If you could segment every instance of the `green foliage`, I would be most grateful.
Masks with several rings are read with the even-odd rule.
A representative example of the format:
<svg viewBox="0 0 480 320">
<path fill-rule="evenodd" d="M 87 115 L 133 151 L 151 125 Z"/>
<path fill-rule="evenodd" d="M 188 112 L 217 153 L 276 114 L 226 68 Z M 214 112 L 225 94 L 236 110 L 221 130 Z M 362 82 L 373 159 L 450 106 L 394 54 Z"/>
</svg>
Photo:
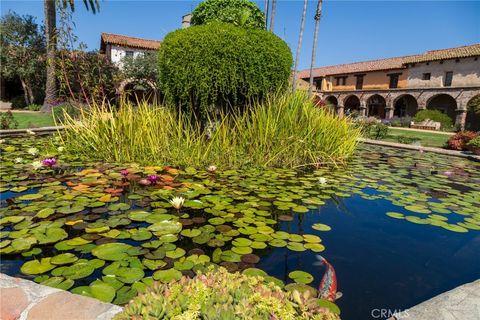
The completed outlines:
<svg viewBox="0 0 480 320">
<path fill-rule="evenodd" d="M 258 28 L 262 29 L 265 28 L 265 15 L 254 2 L 247 0 L 207 0 L 202 2 L 201 2 L 193 12 L 191 22 L 192 25 L 201 25 L 213 22 L 218 22 L 231 23 L 239 26 L 251 28 Z"/>
<path fill-rule="evenodd" d="M 178 281 L 173 281 L 168 284 L 156 283 L 145 292 L 131 301 L 122 312 L 116 315 L 114 319 L 118 320 L 143 318 L 164 319 L 209 319 L 213 320 L 236 319 L 314 319 L 331 320 L 338 319 L 338 316 L 319 306 L 318 299 L 310 296 L 309 291 L 301 295 L 298 291 L 290 292 L 284 292 L 278 287 L 272 283 L 265 283 L 263 278 L 248 276 L 237 273 L 229 273 L 224 267 L 216 270 L 210 270 L 204 275 L 200 274 L 194 278 L 183 277 Z"/>
<path fill-rule="evenodd" d="M 480 148 L 480 136 L 478 136 L 474 138 L 467 143 L 467 146 L 472 147 Z"/>
<path fill-rule="evenodd" d="M 476 114 L 480 115 L 480 95 L 477 95 L 468 102 L 467 109 L 472 112 Z"/>
<path fill-rule="evenodd" d="M 440 122 L 441 124 L 441 128 L 442 130 L 446 130 L 451 128 L 453 124 L 452 119 L 446 114 L 438 110 L 432 110 L 426 109 L 417 112 L 414 117 L 414 121 L 416 122 L 420 122 L 428 119 L 436 122 Z"/>
<path fill-rule="evenodd" d="M 21 95 L 13 97 L 10 101 L 12 104 L 12 108 L 15 109 L 24 109 L 27 105 L 26 100 L 25 102 L 25 97 Z"/>
<path fill-rule="evenodd" d="M 388 134 L 388 126 L 384 124 L 377 121 L 377 119 L 373 118 L 369 118 L 365 119 L 360 119 L 356 121 L 356 126 L 361 130 L 363 135 L 368 138 L 371 139 L 380 140 L 385 138 Z"/>
<path fill-rule="evenodd" d="M 130 83 L 147 88 L 155 87 L 153 88 L 158 88 L 158 70 L 157 57 L 156 53 L 147 52 L 137 57 L 126 57 L 121 61 L 123 62 L 122 75 L 124 79 L 129 79 Z"/>
<path fill-rule="evenodd" d="M 175 31 L 167 35 L 160 49 L 159 56 L 160 84 L 167 102 L 175 106 L 181 106 L 184 110 L 193 111 L 196 116 L 205 115 L 212 111 L 212 105 L 227 111 L 231 106 L 239 107 L 244 106 L 250 102 L 264 98 L 270 93 L 286 87 L 291 70 L 292 58 L 290 50 L 285 42 L 272 33 L 263 30 L 239 28 L 229 24 L 213 22 L 208 24 Z"/>
<path fill-rule="evenodd" d="M 5 129 L 15 129 L 18 127 L 18 123 L 15 119 L 11 111 L 6 111 L 8 112 L 1 112 L 0 115 L 0 129 L 4 130 Z"/>
<path fill-rule="evenodd" d="M 34 100 L 38 100 L 35 94 L 38 91 L 42 91 L 45 74 L 45 40 L 40 26 L 35 22 L 35 18 L 29 15 L 21 16 L 12 11 L 1 17 L 0 24 L 0 43 L 1 77 L 8 78 L 13 78 L 18 77 L 22 84 L 25 94 L 24 99 L 26 104 L 34 103 Z"/>
<path fill-rule="evenodd" d="M 27 107 L 28 110 L 31 111 L 39 111 L 41 107 L 40 105 L 36 104 L 29 104 Z"/>
<path fill-rule="evenodd" d="M 70 119 L 76 119 L 79 115 L 79 109 L 74 106 L 68 103 L 63 103 L 53 107 L 52 112 L 54 118 L 56 122 L 61 123 L 65 121 L 65 117 L 68 117 Z"/>
<path fill-rule="evenodd" d="M 67 127 L 63 137 L 66 149 L 89 159 L 95 157 L 104 161 L 131 162 L 199 167 L 213 164 L 225 168 L 254 167 L 287 167 L 327 165 L 340 165 L 346 163 L 355 150 L 360 131 L 352 127 L 349 119 L 340 119 L 317 107 L 303 94 L 299 93 L 294 96 L 280 96 L 267 99 L 266 103 L 253 105 L 247 113 L 223 116 L 218 122 L 210 121 L 206 132 L 201 130 L 199 124 L 183 113 L 162 107 L 155 107 L 142 103 L 135 110 L 130 104 L 123 102 L 116 110 L 110 110 L 107 105 L 92 106 L 91 110 L 82 110 L 79 118 L 81 124 L 67 116 L 65 123 Z"/>
</svg>

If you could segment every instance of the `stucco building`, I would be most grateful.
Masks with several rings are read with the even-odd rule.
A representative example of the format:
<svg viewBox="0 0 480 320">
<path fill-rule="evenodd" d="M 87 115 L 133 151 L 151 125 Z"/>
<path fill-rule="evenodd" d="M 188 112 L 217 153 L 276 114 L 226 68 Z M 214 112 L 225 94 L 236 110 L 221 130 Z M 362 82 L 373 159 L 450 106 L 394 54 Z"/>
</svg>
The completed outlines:
<svg viewBox="0 0 480 320">
<path fill-rule="evenodd" d="M 355 111 L 364 116 L 372 116 L 384 119 L 395 117 L 414 116 L 418 110 L 427 109 L 437 109 L 449 115 L 458 127 L 476 129 L 480 127 L 480 119 L 472 113 L 468 112 L 467 104 L 475 97 L 480 95 L 480 44 L 461 47 L 428 51 L 421 54 L 315 68 L 313 73 L 317 96 L 336 107 L 337 113 L 341 116 Z M 309 81 L 310 70 L 304 70 L 299 72 L 299 78 Z"/>
</svg>

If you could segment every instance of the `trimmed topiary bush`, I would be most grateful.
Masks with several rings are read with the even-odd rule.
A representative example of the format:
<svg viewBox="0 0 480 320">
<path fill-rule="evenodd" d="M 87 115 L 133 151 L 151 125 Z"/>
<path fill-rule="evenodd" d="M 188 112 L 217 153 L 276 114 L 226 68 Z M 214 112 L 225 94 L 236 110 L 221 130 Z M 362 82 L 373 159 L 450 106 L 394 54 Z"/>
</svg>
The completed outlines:
<svg viewBox="0 0 480 320">
<path fill-rule="evenodd" d="M 453 124 L 452 119 L 446 114 L 438 110 L 432 110 L 427 109 L 419 111 L 418 111 L 414 117 L 414 121 L 416 122 L 420 122 L 428 119 L 436 122 L 440 122 L 441 124 L 441 129 L 444 130 L 451 129 Z"/>
<path fill-rule="evenodd" d="M 261 29 L 265 27 L 265 16 L 255 3 L 247 0 L 207 0 L 202 2 L 201 2 L 193 12 L 191 22 L 192 25 L 202 25 L 211 22 L 219 22 L 232 23 L 239 26 L 253 28 L 259 28 Z"/>
<path fill-rule="evenodd" d="M 249 276 L 238 273 L 230 273 L 223 267 L 192 278 L 183 277 L 178 281 L 173 281 L 167 284 L 156 283 L 145 292 L 131 301 L 120 314 L 115 315 L 115 320 L 139 319 L 209 319 L 213 320 L 246 319 L 273 319 L 292 320 L 303 319 L 332 320 L 340 318 L 324 307 L 320 307 L 319 303 L 324 305 L 325 300 L 320 300 L 311 296 L 309 290 L 302 294 L 297 291 L 285 292 L 271 282 L 267 283 L 260 277 Z"/>
<path fill-rule="evenodd" d="M 239 28 L 231 24 L 213 22 L 208 24 L 175 31 L 167 35 L 159 51 L 159 68 L 161 89 L 165 96 L 166 101 L 187 111 L 193 111 L 196 116 L 204 116 L 214 110 L 213 106 L 226 110 L 232 107 L 242 107 L 255 100 L 261 100 L 270 93 L 285 88 L 291 71 L 292 57 L 289 47 L 286 43 L 274 34 L 264 30 Z"/>
</svg>

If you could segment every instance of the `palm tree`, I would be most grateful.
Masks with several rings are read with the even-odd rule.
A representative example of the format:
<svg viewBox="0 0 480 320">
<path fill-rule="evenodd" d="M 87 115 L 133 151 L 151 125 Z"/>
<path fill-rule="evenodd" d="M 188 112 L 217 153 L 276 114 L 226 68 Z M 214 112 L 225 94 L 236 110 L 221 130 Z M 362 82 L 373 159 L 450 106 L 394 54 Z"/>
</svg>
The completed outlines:
<svg viewBox="0 0 480 320">
<path fill-rule="evenodd" d="M 268 22 L 269 6 L 269 0 L 265 0 L 265 30 L 268 30 Z"/>
<path fill-rule="evenodd" d="M 292 93 L 295 93 L 297 81 L 297 75 L 298 63 L 301 50 L 303 35 L 304 31 L 305 21 L 307 9 L 308 0 L 304 0 L 303 13 L 302 12 L 301 24 L 298 43 L 296 52 L 295 63 L 294 67 L 293 78 Z"/>
<path fill-rule="evenodd" d="M 276 0 L 272 0 L 271 10 L 270 19 L 270 31 L 273 32 L 274 32 L 274 23 L 276 11 Z"/>
<path fill-rule="evenodd" d="M 57 96 L 57 90 L 54 58 L 55 60 L 57 39 L 56 34 L 56 4 L 57 0 L 44 0 L 45 28 L 45 34 L 47 46 L 47 71 L 44 106 L 43 111 L 49 111 L 50 109 L 51 102 L 55 100 Z M 95 14 L 99 9 L 99 0 L 83 0 L 85 6 L 87 10 L 91 10 Z M 74 12 L 74 0 L 60 0 L 59 4 L 65 7 L 69 7 Z"/>
<path fill-rule="evenodd" d="M 311 98 L 313 89 L 313 68 L 315 64 L 316 52 L 318 35 L 320 19 L 321 15 L 322 7 L 323 0 L 318 0 L 317 6 L 316 13 L 314 17 L 315 21 L 315 27 L 313 43 L 311 62 L 310 69 L 309 89 L 308 93 L 308 97 Z"/>
</svg>

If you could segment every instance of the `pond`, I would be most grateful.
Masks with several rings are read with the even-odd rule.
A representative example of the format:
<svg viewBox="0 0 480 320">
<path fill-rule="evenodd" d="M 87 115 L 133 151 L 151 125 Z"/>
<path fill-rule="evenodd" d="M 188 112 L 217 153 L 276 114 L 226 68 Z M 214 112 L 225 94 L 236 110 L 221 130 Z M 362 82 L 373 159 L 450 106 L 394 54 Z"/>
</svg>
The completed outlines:
<svg viewBox="0 0 480 320">
<path fill-rule="evenodd" d="M 123 304 L 155 279 L 162 281 L 193 274 L 211 264 L 219 264 L 232 271 L 241 270 L 256 274 L 266 271 L 268 280 L 290 288 L 318 287 L 325 270 L 318 262 L 318 255 L 326 258 L 335 269 L 341 297 L 335 302 L 341 309 L 341 319 L 371 319 L 373 310 L 386 309 L 392 311 L 404 309 L 464 283 L 480 278 L 480 163 L 425 153 L 362 145 L 348 167 L 343 169 L 322 169 L 306 172 L 282 169 L 254 170 L 197 170 L 193 168 L 149 167 L 76 161 L 56 150 L 50 138 L 12 139 L 2 144 L 0 178 L 1 272 L 119 304 Z M 31 162 L 45 157 L 38 154 L 46 149 L 59 160 L 52 168 L 45 166 L 35 169 Z M 186 199 L 180 209 L 175 209 L 170 201 L 177 196 Z M 113 295 L 101 294 L 105 286 L 114 291 Z"/>
</svg>

